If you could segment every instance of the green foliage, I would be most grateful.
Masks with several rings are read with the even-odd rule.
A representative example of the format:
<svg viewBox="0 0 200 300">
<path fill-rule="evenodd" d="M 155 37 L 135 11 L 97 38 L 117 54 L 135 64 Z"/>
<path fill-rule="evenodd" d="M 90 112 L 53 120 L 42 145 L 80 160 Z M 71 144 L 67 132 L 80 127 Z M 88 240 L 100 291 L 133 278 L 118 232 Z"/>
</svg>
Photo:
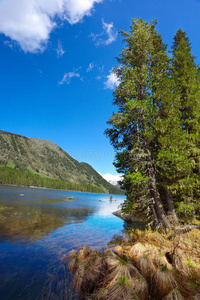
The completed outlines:
<svg viewBox="0 0 200 300">
<path fill-rule="evenodd" d="M 122 265 L 126 265 L 127 263 L 128 262 L 124 259 L 120 258 L 119 263 Z"/>
<path fill-rule="evenodd" d="M 167 267 L 166 263 L 165 265 L 163 264 L 161 264 L 160 267 L 161 271 L 163 271 L 163 272 L 168 270 Z"/>
<path fill-rule="evenodd" d="M 195 263 L 191 260 L 188 258 L 187 260 L 186 258 L 186 263 L 190 268 L 194 268 L 195 267 Z"/>
<path fill-rule="evenodd" d="M 128 284 L 128 279 L 125 275 L 121 275 L 123 276 L 120 276 L 118 280 L 120 285 L 124 287 L 126 284 L 127 282 Z"/>
<path fill-rule="evenodd" d="M 178 129 L 180 132 L 174 144 L 176 144 L 176 156 L 173 162 L 173 173 L 168 171 L 170 176 L 172 175 L 170 184 L 172 193 L 176 194 L 176 200 L 185 201 L 191 202 L 191 198 L 199 197 L 199 184 L 198 186 L 200 171 L 200 154 L 199 141 L 200 124 L 199 120 L 200 110 L 200 90 L 198 70 L 194 58 L 191 54 L 191 46 L 186 33 L 179 29 L 175 35 L 172 50 L 172 68 L 171 75 L 174 82 L 174 94 L 178 96 L 179 100 L 178 105 L 180 124 Z M 182 203 L 181 206 L 185 206 Z"/>
<path fill-rule="evenodd" d="M 118 152 L 117 152 L 115 164 L 119 171 L 124 173 L 124 178 L 122 186 L 127 189 L 127 195 L 130 202 L 137 202 L 142 211 L 145 209 L 147 214 L 151 216 L 154 210 L 156 215 L 155 220 L 164 221 L 156 184 L 156 177 L 155 160 L 157 155 L 156 150 L 158 146 L 158 138 L 156 132 L 156 128 L 160 128 L 159 120 L 161 113 L 164 115 L 165 111 L 171 107 L 172 100 L 171 85 L 168 76 L 168 72 L 169 60 L 166 53 L 166 47 L 162 42 L 161 36 L 155 31 L 156 22 L 147 23 L 140 19 L 135 21 L 133 18 L 129 33 L 121 31 L 126 46 L 122 51 L 118 60 L 121 64 L 119 68 L 116 68 L 116 72 L 121 82 L 114 93 L 115 100 L 114 104 L 118 106 L 118 112 L 113 114 L 108 123 L 113 127 L 106 130 L 106 134 L 110 137 L 111 142 Z M 167 107 L 163 106 L 161 101 L 167 105 Z M 151 213 L 147 210 L 151 207 Z"/>
<path fill-rule="evenodd" d="M 34 174 L 27 170 L 22 170 L 14 169 L 7 167 L 0 167 L 0 184 L 10 184 L 26 186 L 44 187 L 45 188 L 58 189 L 75 191 L 88 192 L 97 193 L 101 193 L 103 192 L 101 188 L 95 186 L 89 185 L 84 185 L 73 183 L 63 181 L 46 177 L 43 177 L 37 174 Z"/>
<path fill-rule="evenodd" d="M 180 217 L 180 219 L 184 220 L 184 221 L 188 220 L 192 221 L 195 215 L 198 217 L 200 217 L 197 213 L 199 208 L 199 201 L 196 201 L 191 198 L 189 201 L 189 198 L 186 198 L 186 199 L 180 202 L 176 202 L 175 205 L 178 213 Z"/>
<path fill-rule="evenodd" d="M 116 158 L 114 164 L 119 172 L 124 174 L 121 185 L 127 192 L 127 199 L 124 203 L 123 210 L 131 212 L 139 210 L 145 213 L 147 217 L 157 223 L 162 223 L 166 228 L 168 224 L 165 214 L 171 214 L 173 222 L 177 221 L 174 210 L 173 201 L 180 203 L 176 207 L 179 215 L 184 214 L 188 217 L 198 213 L 199 207 L 194 203 L 200 196 L 200 117 L 200 73 L 190 52 L 191 48 L 185 33 L 179 29 L 174 39 L 171 57 L 169 56 L 163 43 L 162 38 L 155 28 L 157 22 L 145 22 L 141 19 L 133 19 L 129 32 L 120 31 L 126 45 L 117 59 L 121 66 L 115 68 L 115 72 L 121 82 L 114 92 L 114 103 L 118 109 L 110 118 L 108 122 L 110 127 L 105 131 L 116 151 Z M 193 204 L 189 208 L 189 203 Z"/>
</svg>

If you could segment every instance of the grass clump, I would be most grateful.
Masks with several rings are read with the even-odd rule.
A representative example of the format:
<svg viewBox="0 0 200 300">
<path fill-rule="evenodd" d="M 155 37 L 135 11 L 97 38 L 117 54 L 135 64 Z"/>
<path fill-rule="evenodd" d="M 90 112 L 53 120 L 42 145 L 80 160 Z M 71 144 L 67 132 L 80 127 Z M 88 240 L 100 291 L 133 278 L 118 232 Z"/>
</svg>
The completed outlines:
<svg viewBox="0 0 200 300">
<path fill-rule="evenodd" d="M 163 300 L 184 300 L 184 299 L 179 290 L 176 288 L 177 289 L 173 289 L 168 295 L 163 298 Z"/>
<path fill-rule="evenodd" d="M 125 240 L 119 239 L 120 244 L 112 248 L 115 252 L 109 249 L 101 253 L 96 250 L 92 251 L 86 248 L 80 250 L 76 257 L 73 257 L 70 263 L 73 268 L 67 267 L 73 271 L 74 277 L 73 282 L 78 292 L 86 298 L 83 299 L 108 300 L 134 299 L 145 300 L 200 300 L 200 230 L 193 229 L 189 232 L 179 235 L 173 233 L 163 234 L 149 230 L 147 231 L 135 230 L 129 231 L 130 238 Z M 83 267 L 87 264 L 88 268 Z"/>
</svg>

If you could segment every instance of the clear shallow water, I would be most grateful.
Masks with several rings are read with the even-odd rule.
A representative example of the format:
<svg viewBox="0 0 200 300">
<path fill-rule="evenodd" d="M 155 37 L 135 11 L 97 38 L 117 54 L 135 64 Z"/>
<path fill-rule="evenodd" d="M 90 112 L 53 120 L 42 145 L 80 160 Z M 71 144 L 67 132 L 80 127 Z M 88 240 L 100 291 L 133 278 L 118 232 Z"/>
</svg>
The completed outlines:
<svg viewBox="0 0 200 300">
<path fill-rule="evenodd" d="M 116 217 L 112 214 L 124 200 L 126 196 L 113 195 L 113 199 L 118 201 L 109 202 L 110 195 L 41 189 L 22 187 L 4 186 L 0 186 L 0 299 L 78 299 L 72 287 L 70 286 L 71 276 L 67 271 L 68 255 L 72 249 L 78 249 L 85 244 L 93 248 L 104 249 L 115 234 L 119 234 L 124 228 L 124 221 Z M 69 201 L 68 197 L 72 197 L 77 200 Z"/>
</svg>

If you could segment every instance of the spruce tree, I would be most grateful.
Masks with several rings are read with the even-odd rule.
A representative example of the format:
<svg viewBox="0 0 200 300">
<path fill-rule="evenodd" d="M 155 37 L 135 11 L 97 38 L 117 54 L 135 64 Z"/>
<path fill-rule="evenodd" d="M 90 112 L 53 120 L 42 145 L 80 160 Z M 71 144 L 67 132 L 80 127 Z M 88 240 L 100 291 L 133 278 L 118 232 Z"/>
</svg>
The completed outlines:
<svg viewBox="0 0 200 300">
<path fill-rule="evenodd" d="M 189 39 L 186 35 L 186 33 L 179 29 L 174 38 L 172 49 L 172 77 L 175 84 L 174 93 L 180 100 L 179 109 L 181 116 L 181 123 L 184 139 L 184 140 L 181 146 L 182 149 L 187 149 L 187 156 L 182 166 L 182 174 L 177 168 L 176 179 L 174 183 L 174 189 L 178 197 L 175 198 L 179 201 L 183 201 L 180 206 L 190 210 L 190 206 L 198 206 L 197 200 L 200 195 L 200 188 L 199 184 L 200 174 L 200 88 L 199 71 L 195 62 L 195 58 L 191 53 L 191 45 Z"/>
<path fill-rule="evenodd" d="M 114 93 L 114 103 L 118 108 L 118 112 L 113 114 L 108 122 L 111 127 L 105 131 L 116 151 L 116 159 L 114 164 L 119 172 L 125 174 L 121 184 L 127 192 L 127 199 L 123 206 L 124 210 L 133 211 L 139 208 L 158 225 L 166 227 L 178 224 L 174 203 L 179 209 L 191 211 L 190 205 L 199 209 L 200 185 L 199 181 L 200 167 L 200 99 L 199 95 L 200 79 L 200 72 L 195 63 L 194 58 L 191 54 L 191 47 L 185 33 L 179 30 L 175 36 L 172 51 L 172 58 L 170 58 L 162 41 L 161 35 L 155 29 L 156 21 L 148 23 L 140 19 L 138 20 L 133 19 L 129 32 L 120 31 L 126 44 L 117 60 L 121 66 L 114 68 L 120 82 Z"/>
<path fill-rule="evenodd" d="M 156 128 L 159 126 L 160 111 L 163 103 L 169 103 L 173 99 L 171 91 L 171 85 L 168 74 L 169 66 L 169 60 L 166 51 L 166 45 L 163 44 L 161 36 L 155 29 L 156 23 L 155 21 L 149 24 L 140 19 L 138 20 L 133 19 L 129 32 L 120 31 L 127 46 L 124 47 L 118 60 L 121 66 L 115 69 L 121 83 L 114 92 L 114 104 L 118 106 L 118 112 L 113 114 L 108 122 L 113 127 L 105 131 L 110 138 L 111 142 L 117 151 L 115 164 L 119 171 L 124 171 L 124 176 L 123 185 L 127 192 L 127 200 L 124 207 L 130 209 L 137 205 L 144 209 L 149 216 L 153 217 L 153 221 L 168 228 L 169 223 L 166 217 L 160 196 L 157 180 L 157 168 L 156 164 L 157 150 L 159 146 L 157 132 Z"/>
<path fill-rule="evenodd" d="M 198 73 L 198 69 L 195 63 L 195 57 L 191 53 L 191 45 L 189 39 L 186 35 L 180 28 L 175 35 L 173 44 L 172 49 L 172 67 L 173 65 L 172 73 L 175 83 L 175 90 L 178 94 L 181 100 L 181 104 L 180 111 L 181 109 L 182 128 L 189 134 L 196 134 L 196 131 L 199 131 L 199 122 L 198 122 L 200 110 L 199 91 Z"/>
</svg>

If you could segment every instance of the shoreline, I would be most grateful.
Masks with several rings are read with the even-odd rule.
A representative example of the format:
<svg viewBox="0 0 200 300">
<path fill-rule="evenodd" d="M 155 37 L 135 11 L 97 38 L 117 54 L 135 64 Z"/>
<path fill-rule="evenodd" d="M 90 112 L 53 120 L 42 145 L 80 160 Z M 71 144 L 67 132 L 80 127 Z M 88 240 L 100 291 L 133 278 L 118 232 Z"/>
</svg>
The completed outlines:
<svg viewBox="0 0 200 300">
<path fill-rule="evenodd" d="M 19 185 L 11 184 L 0 184 L 0 186 L 6 186 L 21 187 L 34 188 L 50 190 L 61 191 L 76 192 L 87 193 L 91 194 L 104 195 L 111 195 L 110 193 L 103 193 L 87 192 L 74 190 L 70 190 L 56 189 L 48 188 L 44 187 L 30 186 Z M 123 196 L 127 197 L 125 195 L 117 194 L 113 194 L 112 192 L 112 195 Z"/>
<path fill-rule="evenodd" d="M 128 230 L 128 238 L 124 239 L 123 236 L 113 238 L 107 249 L 102 252 L 98 250 L 91 250 L 89 246 L 84 246 L 78 251 L 72 251 L 70 255 L 70 261 L 68 265 L 69 272 L 74 275 L 72 283 L 79 295 L 86 296 L 86 299 L 91 299 L 104 300 L 102 299 L 116 300 L 116 295 L 118 295 L 118 300 L 127 299 L 133 299 L 133 295 L 135 295 L 134 299 L 147 300 L 147 299 L 158 300 L 181 300 L 185 299 L 196 300 L 200 299 L 200 240 L 199 229 L 194 228 L 188 233 L 177 234 L 171 238 L 171 233 L 167 234 L 149 230 Z"/>
</svg>

